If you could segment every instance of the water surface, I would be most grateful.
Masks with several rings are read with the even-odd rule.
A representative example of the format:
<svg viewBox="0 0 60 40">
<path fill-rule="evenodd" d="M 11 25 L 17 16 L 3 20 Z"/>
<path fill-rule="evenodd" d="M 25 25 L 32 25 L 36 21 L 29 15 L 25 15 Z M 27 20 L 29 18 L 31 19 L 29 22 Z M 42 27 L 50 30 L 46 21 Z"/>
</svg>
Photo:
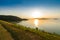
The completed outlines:
<svg viewBox="0 0 60 40">
<path fill-rule="evenodd" d="M 36 28 L 36 27 L 41 30 L 42 30 L 53 33 L 56 32 L 54 33 L 60 34 L 60 20 L 43 20 L 35 19 L 31 19 L 27 21 L 24 21 L 20 22 L 20 24 L 26 26 L 27 27 Z"/>
</svg>

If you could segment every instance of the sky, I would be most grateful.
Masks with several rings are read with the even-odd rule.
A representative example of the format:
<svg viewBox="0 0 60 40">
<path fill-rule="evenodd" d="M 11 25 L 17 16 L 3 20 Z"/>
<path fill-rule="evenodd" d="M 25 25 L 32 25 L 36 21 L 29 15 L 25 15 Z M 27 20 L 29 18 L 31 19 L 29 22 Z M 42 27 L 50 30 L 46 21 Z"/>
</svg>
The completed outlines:
<svg viewBox="0 0 60 40">
<path fill-rule="evenodd" d="M 35 16 L 40 18 L 41 17 L 45 17 L 49 18 L 50 17 L 54 18 L 55 17 L 60 18 L 60 0 L 0 0 L 0 15 L 12 15 L 17 16 L 23 18 L 30 18 L 35 17 Z"/>
</svg>

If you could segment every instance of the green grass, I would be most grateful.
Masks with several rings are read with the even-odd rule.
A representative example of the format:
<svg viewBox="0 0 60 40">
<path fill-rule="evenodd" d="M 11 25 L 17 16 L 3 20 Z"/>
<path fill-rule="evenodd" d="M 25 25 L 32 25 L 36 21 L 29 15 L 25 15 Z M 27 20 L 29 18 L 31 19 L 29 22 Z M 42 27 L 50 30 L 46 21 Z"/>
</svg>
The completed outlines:
<svg viewBox="0 0 60 40">
<path fill-rule="evenodd" d="M 0 23 L 0 40 L 13 40 L 12 35 L 11 37 L 10 33 L 4 28 L 3 27 Z"/>
<path fill-rule="evenodd" d="M 49 32 L 42 31 L 37 28 L 35 29 L 25 27 L 21 25 L 11 23 L 0 20 L 0 24 L 11 34 L 14 40 L 60 40 L 60 35 L 48 33 Z"/>
</svg>

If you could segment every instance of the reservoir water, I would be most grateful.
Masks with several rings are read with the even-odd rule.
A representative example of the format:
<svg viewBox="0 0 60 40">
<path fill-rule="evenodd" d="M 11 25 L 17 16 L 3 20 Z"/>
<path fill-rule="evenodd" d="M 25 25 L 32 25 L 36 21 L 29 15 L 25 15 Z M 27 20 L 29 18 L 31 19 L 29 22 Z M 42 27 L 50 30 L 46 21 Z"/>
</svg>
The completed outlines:
<svg viewBox="0 0 60 40">
<path fill-rule="evenodd" d="M 26 26 L 26 27 L 35 28 L 37 27 L 38 29 L 43 30 L 47 32 L 55 33 L 60 34 L 60 20 L 45 20 L 33 19 L 28 19 L 30 20 L 20 22 L 19 24 Z"/>
</svg>

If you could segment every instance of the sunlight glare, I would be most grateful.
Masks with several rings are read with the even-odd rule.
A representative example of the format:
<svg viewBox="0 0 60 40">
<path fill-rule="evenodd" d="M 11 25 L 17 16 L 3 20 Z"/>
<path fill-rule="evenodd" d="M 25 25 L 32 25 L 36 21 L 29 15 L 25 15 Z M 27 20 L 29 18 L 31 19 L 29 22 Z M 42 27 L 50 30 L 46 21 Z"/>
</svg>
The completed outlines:
<svg viewBox="0 0 60 40">
<path fill-rule="evenodd" d="M 42 13 L 38 10 L 36 10 L 32 12 L 32 17 L 34 18 L 38 18 L 42 17 Z"/>
</svg>

